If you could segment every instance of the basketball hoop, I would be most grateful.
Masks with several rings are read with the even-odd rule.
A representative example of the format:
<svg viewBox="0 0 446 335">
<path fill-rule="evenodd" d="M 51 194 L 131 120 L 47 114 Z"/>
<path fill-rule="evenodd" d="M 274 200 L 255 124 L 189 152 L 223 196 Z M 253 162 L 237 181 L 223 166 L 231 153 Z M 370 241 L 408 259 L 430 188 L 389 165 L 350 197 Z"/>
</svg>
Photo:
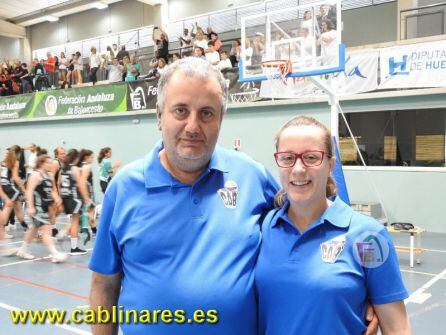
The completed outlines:
<svg viewBox="0 0 446 335">
<path fill-rule="evenodd" d="M 292 72 L 292 65 L 290 60 L 270 60 L 268 61 L 262 61 L 262 66 L 263 74 L 266 76 L 268 80 L 281 79 L 282 79 L 282 82 L 286 84 L 286 76 L 290 73 Z"/>
</svg>

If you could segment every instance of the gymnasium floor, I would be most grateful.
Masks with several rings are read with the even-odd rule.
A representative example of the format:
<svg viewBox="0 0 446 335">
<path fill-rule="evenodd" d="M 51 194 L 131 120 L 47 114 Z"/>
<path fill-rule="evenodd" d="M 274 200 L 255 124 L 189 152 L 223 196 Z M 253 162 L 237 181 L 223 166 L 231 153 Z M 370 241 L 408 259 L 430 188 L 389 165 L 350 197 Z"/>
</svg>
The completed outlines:
<svg viewBox="0 0 446 335">
<path fill-rule="evenodd" d="M 86 335 L 91 334 L 89 325 L 60 325 L 13 325 L 10 316 L 10 309 L 56 309 L 71 311 L 75 309 L 86 309 L 88 304 L 88 295 L 90 283 L 91 273 L 87 268 L 89 254 L 81 256 L 71 257 L 63 264 L 52 264 L 48 256 L 48 252 L 41 243 L 34 243 L 29 250 L 34 254 L 43 258 L 28 261 L 13 257 L 0 257 L 0 335 L 14 335 L 18 334 L 46 335 L 53 334 L 64 335 L 75 334 Z M 422 256 L 420 265 L 415 264 L 414 268 L 409 268 L 409 254 L 404 253 L 399 254 L 400 266 L 405 284 L 411 295 L 406 302 L 414 334 L 418 335 L 429 334 L 444 334 L 443 320 L 446 314 L 446 234 L 425 233 L 422 238 L 422 247 L 428 249 Z M 11 246 L 19 246 L 22 240 L 23 234 L 20 229 L 14 232 L 15 238 L 6 242 Z M 393 234 L 395 245 L 409 245 L 408 236 L 401 234 Z M 58 249 L 69 250 L 69 241 L 65 240 L 58 245 Z M 91 242 L 85 246 L 91 250 L 92 246 Z"/>
</svg>

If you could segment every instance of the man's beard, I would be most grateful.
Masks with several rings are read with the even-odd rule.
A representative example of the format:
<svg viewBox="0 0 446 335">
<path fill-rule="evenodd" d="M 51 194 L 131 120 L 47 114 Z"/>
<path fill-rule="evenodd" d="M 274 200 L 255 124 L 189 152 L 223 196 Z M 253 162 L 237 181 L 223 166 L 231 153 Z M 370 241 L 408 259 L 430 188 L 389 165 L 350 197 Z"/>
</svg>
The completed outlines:
<svg viewBox="0 0 446 335">
<path fill-rule="evenodd" d="M 166 148 L 166 155 L 170 165 L 175 167 L 181 171 L 193 173 L 204 169 L 208 165 L 212 155 L 214 148 L 209 151 L 205 151 L 196 155 L 184 154 L 179 153 L 175 147 L 171 148 Z"/>
</svg>

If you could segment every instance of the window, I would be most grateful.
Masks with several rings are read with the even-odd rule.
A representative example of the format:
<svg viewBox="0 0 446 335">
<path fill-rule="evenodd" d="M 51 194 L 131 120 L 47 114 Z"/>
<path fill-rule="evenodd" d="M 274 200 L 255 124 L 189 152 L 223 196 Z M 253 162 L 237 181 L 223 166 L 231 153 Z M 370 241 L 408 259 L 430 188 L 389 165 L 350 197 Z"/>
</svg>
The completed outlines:
<svg viewBox="0 0 446 335">
<path fill-rule="evenodd" d="M 369 112 L 361 113 L 351 113 L 345 114 L 366 163 L 370 166 L 404 166 L 427 167 L 445 167 L 445 137 L 446 109 L 431 109 L 427 110 Z M 362 165 L 353 143 L 343 120 L 341 118 L 339 129 L 339 139 L 341 159 L 344 165 Z"/>
</svg>

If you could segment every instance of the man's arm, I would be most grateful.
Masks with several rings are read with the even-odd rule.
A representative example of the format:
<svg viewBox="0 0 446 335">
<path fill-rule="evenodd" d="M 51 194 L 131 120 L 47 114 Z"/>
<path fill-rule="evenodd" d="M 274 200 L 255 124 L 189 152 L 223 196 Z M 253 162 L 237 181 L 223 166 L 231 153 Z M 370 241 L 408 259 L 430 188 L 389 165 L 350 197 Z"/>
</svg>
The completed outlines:
<svg viewBox="0 0 446 335">
<path fill-rule="evenodd" d="M 93 272 L 90 294 L 90 308 L 96 311 L 100 305 L 102 309 L 111 311 L 113 306 L 117 306 L 119 294 L 120 294 L 122 273 L 120 272 L 110 275 L 105 275 Z M 118 335 L 119 324 L 107 323 L 105 324 L 96 324 L 92 325 L 92 331 L 93 335 Z"/>
</svg>

